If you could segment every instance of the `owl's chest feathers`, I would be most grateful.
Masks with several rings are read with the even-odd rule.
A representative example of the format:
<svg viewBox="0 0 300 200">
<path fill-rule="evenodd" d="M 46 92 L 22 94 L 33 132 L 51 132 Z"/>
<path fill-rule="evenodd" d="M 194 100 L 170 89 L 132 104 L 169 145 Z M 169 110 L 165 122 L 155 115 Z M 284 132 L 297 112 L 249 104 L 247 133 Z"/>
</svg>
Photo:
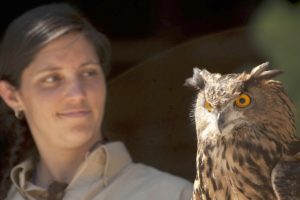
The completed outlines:
<svg viewBox="0 0 300 200">
<path fill-rule="evenodd" d="M 204 199 L 225 199 L 275 199 L 270 178 L 272 169 L 278 160 L 280 155 L 280 148 L 274 143 L 266 140 L 263 146 L 262 146 L 253 138 L 249 140 L 240 140 L 233 138 L 230 139 L 220 138 L 212 142 L 200 141 L 197 154 L 197 176 L 199 183 L 199 193 L 202 193 Z"/>
</svg>

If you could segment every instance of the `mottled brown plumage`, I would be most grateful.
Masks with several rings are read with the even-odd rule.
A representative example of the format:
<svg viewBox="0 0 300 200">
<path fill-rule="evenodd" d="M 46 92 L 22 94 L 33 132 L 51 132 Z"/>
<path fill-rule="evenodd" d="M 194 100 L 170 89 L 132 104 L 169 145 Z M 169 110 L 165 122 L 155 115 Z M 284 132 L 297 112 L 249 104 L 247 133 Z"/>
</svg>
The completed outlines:
<svg viewBox="0 0 300 200">
<path fill-rule="evenodd" d="M 220 75 L 195 68 L 193 77 L 186 80 L 186 85 L 195 88 L 198 93 L 193 112 L 196 125 L 197 139 L 197 172 L 194 184 L 193 200 L 208 200 L 213 199 L 218 200 L 227 199 L 242 200 L 246 199 L 265 200 L 300 200 L 300 141 L 295 134 L 295 109 L 293 103 L 285 92 L 281 83 L 270 79 L 281 73 L 279 70 L 266 70 L 268 63 L 264 63 L 256 67 L 249 73 Z"/>
</svg>

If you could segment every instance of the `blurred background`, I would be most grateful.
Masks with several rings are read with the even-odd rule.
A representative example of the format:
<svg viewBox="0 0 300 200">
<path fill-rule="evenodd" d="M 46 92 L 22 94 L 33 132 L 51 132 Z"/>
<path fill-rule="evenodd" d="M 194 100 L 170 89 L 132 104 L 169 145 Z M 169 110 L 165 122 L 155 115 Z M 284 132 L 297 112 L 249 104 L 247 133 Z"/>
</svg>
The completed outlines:
<svg viewBox="0 0 300 200">
<path fill-rule="evenodd" d="M 64 0 L 80 9 L 83 13 L 99 30 L 106 34 L 111 41 L 113 52 L 110 74 L 108 78 L 108 94 L 107 107 L 104 127 L 106 136 L 111 140 L 123 140 L 129 149 L 135 161 L 145 163 L 193 181 L 195 170 L 196 138 L 194 125 L 191 117 L 193 102 L 195 94 L 183 86 L 184 80 L 192 75 L 192 67 L 205 68 L 212 72 L 229 73 L 247 70 L 266 61 L 270 61 L 270 67 L 285 70 L 285 74 L 277 78 L 282 81 L 298 108 L 300 107 L 300 96 L 298 78 L 300 74 L 300 4 L 295 0 L 147 0 Z M 42 4 L 62 1 L 25 1 L 21 3 L 12 0 L 2 2 L 1 23 L 0 30 L 1 34 L 11 20 L 27 10 Z"/>
<path fill-rule="evenodd" d="M 58 2 L 68 2 L 78 7 L 86 16 L 95 25 L 110 38 L 113 48 L 113 63 L 110 78 L 114 77 L 143 60 L 185 41 L 208 34 L 247 25 L 250 18 L 263 0 L 246 0 L 242 1 L 234 0 L 125 0 L 74 0 L 56 1 L 50 0 L 16 1 L 12 0 L 3 2 L 1 16 L 1 33 L 9 22 L 17 16 L 29 9 L 45 3 Z"/>
</svg>

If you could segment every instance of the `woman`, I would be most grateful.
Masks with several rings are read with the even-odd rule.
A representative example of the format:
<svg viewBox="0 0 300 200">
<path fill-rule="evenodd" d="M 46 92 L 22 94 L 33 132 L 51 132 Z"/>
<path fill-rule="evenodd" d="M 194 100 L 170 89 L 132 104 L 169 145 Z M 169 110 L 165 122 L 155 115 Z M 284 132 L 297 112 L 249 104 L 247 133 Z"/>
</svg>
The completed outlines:
<svg viewBox="0 0 300 200">
<path fill-rule="evenodd" d="M 0 94 L 2 98 L 0 102 L 1 145 L 4 156 L 0 158 L 1 182 L 0 189 L 1 199 L 111 199 L 190 199 L 192 188 L 190 183 L 182 179 L 141 164 L 133 163 L 124 145 L 120 142 L 104 143 L 101 131 L 101 127 L 106 95 L 105 74 L 108 68 L 110 56 L 110 45 L 105 36 L 100 33 L 73 8 L 66 4 L 52 4 L 35 8 L 22 15 L 11 23 L 4 34 L 0 48 Z"/>
</svg>

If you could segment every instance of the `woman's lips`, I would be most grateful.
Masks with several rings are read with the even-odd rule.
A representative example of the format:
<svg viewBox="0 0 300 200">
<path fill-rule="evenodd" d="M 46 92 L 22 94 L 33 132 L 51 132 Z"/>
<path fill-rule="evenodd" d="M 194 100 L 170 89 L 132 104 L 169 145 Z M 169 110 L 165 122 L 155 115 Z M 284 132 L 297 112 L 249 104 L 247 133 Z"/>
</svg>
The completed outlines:
<svg viewBox="0 0 300 200">
<path fill-rule="evenodd" d="M 68 117 L 73 118 L 84 117 L 90 114 L 92 112 L 88 110 L 74 110 L 72 111 L 68 111 L 60 113 L 58 113 L 58 116 L 63 117 Z"/>
</svg>

